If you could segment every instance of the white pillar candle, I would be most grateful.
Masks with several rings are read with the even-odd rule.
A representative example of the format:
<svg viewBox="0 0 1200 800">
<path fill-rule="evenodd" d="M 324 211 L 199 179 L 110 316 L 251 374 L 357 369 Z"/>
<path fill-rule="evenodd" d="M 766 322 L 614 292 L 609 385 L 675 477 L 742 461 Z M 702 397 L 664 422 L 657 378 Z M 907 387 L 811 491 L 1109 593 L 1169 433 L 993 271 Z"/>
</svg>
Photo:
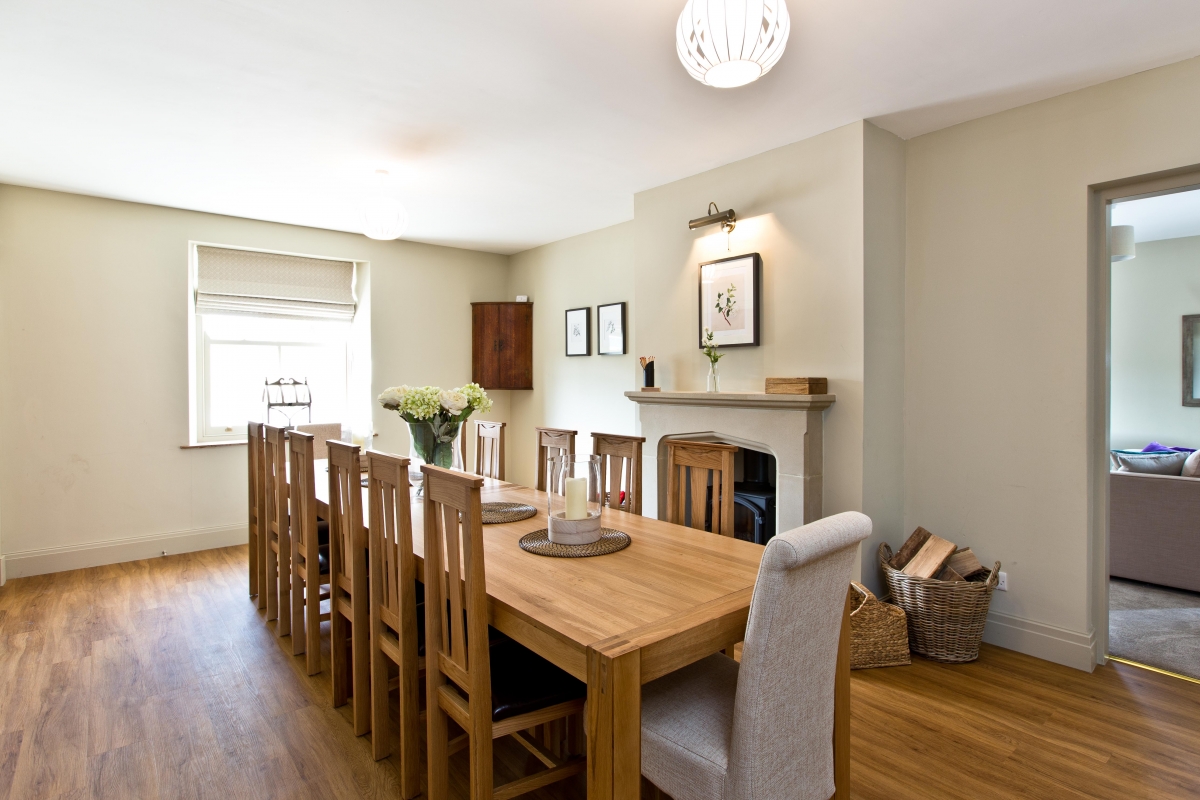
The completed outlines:
<svg viewBox="0 0 1200 800">
<path fill-rule="evenodd" d="M 566 478 L 565 483 L 566 505 L 565 520 L 581 520 L 587 518 L 587 478 Z"/>
</svg>

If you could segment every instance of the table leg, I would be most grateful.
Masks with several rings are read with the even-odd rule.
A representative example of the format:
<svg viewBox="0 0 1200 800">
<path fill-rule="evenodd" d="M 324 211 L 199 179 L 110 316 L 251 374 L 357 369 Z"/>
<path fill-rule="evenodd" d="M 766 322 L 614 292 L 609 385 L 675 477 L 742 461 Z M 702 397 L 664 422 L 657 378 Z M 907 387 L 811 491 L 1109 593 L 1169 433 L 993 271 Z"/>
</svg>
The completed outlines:
<svg viewBox="0 0 1200 800">
<path fill-rule="evenodd" d="M 612 661 L 590 647 L 587 651 L 587 700 L 586 717 L 587 779 L 587 796 L 589 800 L 611 800 L 613 796 L 613 772 L 612 767 L 613 749 L 612 725 L 613 717 L 612 710 L 613 688 L 611 683 Z"/>
<path fill-rule="evenodd" d="M 640 795 L 641 671 L 641 653 L 639 649 L 633 649 L 604 652 L 588 649 L 588 800 L 638 800 Z"/>
<path fill-rule="evenodd" d="M 835 682 L 833 744 L 835 791 L 832 800 L 848 800 L 850 792 L 850 617 L 853 596 L 852 592 L 847 595 L 842 621 L 841 632 L 837 653 Z"/>
</svg>

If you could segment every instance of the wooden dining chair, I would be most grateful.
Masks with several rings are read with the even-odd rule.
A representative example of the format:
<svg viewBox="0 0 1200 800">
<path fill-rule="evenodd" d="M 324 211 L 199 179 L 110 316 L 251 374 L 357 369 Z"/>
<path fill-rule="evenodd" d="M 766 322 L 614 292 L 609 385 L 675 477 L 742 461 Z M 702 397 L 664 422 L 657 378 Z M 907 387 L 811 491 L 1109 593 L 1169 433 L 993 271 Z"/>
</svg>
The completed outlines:
<svg viewBox="0 0 1200 800">
<path fill-rule="evenodd" d="M 390 722 L 390 664 L 397 665 L 399 690 L 400 796 L 406 800 L 420 794 L 419 653 L 424 651 L 422 609 L 418 605 L 415 591 L 417 578 L 413 544 L 408 469 L 409 459 L 372 450 L 366 452 L 368 463 L 370 602 L 370 659 L 372 751 L 376 761 L 391 755 Z"/>
<path fill-rule="evenodd" d="M 640 515 L 642 511 L 642 451 L 645 438 L 592 432 L 592 453 L 600 457 L 600 490 L 605 493 L 604 502 L 608 507 Z"/>
<path fill-rule="evenodd" d="M 848 797 L 845 774 L 835 775 L 834 738 L 842 748 L 850 721 L 848 699 L 835 703 L 836 686 L 849 686 L 849 663 L 839 643 L 849 630 L 847 590 L 853 577 L 859 544 L 871 534 L 872 520 L 859 512 L 844 512 L 775 536 L 764 549 L 750 608 L 740 664 L 727 656 L 716 653 L 644 685 L 641 698 L 641 774 L 672 797 L 693 800 L 825 800 L 837 794 Z"/>
<path fill-rule="evenodd" d="M 733 537 L 734 533 L 734 458 L 738 446 L 713 442 L 669 439 L 665 442 L 668 448 L 667 471 L 667 521 L 706 531 L 706 522 L 710 522 L 712 533 Z"/>
<path fill-rule="evenodd" d="M 263 549 L 266 540 L 265 531 L 265 513 L 263 508 L 265 501 L 263 474 L 264 448 L 263 427 L 261 423 L 249 420 L 247 428 L 248 486 L 248 561 L 249 595 L 256 598 L 257 608 L 265 608 L 266 598 L 265 585 L 265 553 Z"/>
<path fill-rule="evenodd" d="M 371 729 L 370 706 L 369 588 L 367 566 L 367 535 L 364 527 L 359 446 L 330 439 L 328 443 L 328 494 L 330 629 L 332 703 L 335 708 L 345 705 L 349 697 L 353 697 L 353 724 L 356 737 L 363 735 Z"/>
<path fill-rule="evenodd" d="M 342 436 L 342 423 L 318 423 L 294 426 L 296 431 L 312 434 L 315 438 L 313 452 L 313 459 L 318 460 L 328 459 L 328 451 L 327 442 L 331 440 L 340 440 Z"/>
<path fill-rule="evenodd" d="M 505 422 L 475 421 L 475 434 L 474 473 L 482 476 L 501 480 L 505 479 Z"/>
<path fill-rule="evenodd" d="M 488 616 L 480 494 L 484 479 L 424 464 L 424 529 L 428 747 L 428 800 L 446 800 L 448 789 L 448 756 L 462 738 L 450 744 L 448 723 L 451 719 L 464 731 L 470 755 L 470 799 L 510 798 L 583 772 L 587 763 L 585 757 L 560 758 L 534 741 L 527 730 L 583 712 L 586 685 L 508 638 L 489 646 Z M 493 788 L 492 740 L 510 734 L 547 769 Z"/>
<path fill-rule="evenodd" d="M 331 617 L 321 613 L 322 587 L 329 579 L 328 528 L 322 538 L 318 528 L 314 460 L 314 435 L 293 430 L 289 434 L 290 467 L 289 484 L 291 548 L 291 627 L 293 655 L 305 654 L 307 674 L 314 675 L 321 671 L 320 622 Z"/>
<path fill-rule="evenodd" d="M 547 459 L 552 456 L 575 454 L 575 438 L 578 431 L 543 427 L 535 427 L 537 447 L 536 461 L 537 465 L 537 482 L 535 488 L 539 491 L 545 491 L 547 478 Z"/>
<path fill-rule="evenodd" d="M 276 636 L 285 636 L 291 632 L 291 594 L 290 583 L 291 547 L 289 527 L 287 466 L 287 429 L 264 424 L 264 447 L 263 470 L 265 522 L 265 540 L 264 545 L 266 589 L 266 621 L 276 620 Z"/>
</svg>

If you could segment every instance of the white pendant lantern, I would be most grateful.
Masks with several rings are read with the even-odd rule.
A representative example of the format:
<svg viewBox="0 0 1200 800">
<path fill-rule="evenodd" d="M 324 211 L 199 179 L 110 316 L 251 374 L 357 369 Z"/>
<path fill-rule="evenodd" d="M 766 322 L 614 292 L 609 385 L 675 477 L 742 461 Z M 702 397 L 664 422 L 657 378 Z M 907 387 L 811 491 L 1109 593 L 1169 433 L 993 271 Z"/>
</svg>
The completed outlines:
<svg viewBox="0 0 1200 800">
<path fill-rule="evenodd" d="M 362 205 L 362 213 L 363 233 L 369 238 L 380 240 L 394 240 L 402 235 L 407 225 L 408 219 L 406 211 L 398 201 L 384 194 L 388 173 L 385 169 L 376 171 L 379 194 L 367 198 Z"/>
<path fill-rule="evenodd" d="M 688 0 L 679 18 L 677 28 L 677 50 L 680 60 L 691 75 L 699 81 L 718 88 L 732 88 L 750 83 L 768 72 L 783 54 L 790 30 L 790 19 L 784 0 Z"/>
<path fill-rule="evenodd" d="M 1136 258 L 1136 250 L 1134 232 L 1134 227 L 1130 225 L 1111 226 L 1110 243 L 1110 255 L 1112 263 Z"/>
</svg>

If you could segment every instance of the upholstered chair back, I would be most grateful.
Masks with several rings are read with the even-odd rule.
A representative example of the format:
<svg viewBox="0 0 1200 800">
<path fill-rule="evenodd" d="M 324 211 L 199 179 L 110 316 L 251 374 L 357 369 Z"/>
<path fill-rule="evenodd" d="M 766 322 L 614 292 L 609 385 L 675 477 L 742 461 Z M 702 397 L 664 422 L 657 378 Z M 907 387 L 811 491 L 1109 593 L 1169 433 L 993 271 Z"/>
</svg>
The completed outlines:
<svg viewBox="0 0 1200 800">
<path fill-rule="evenodd" d="M 766 546 L 753 596 L 738 679 L 725 795 L 727 800 L 827 800 L 834 792 L 832 744 L 835 670 L 844 606 L 860 543 L 870 535 L 872 524 L 866 515 L 848 511 L 776 536 Z"/>
</svg>

